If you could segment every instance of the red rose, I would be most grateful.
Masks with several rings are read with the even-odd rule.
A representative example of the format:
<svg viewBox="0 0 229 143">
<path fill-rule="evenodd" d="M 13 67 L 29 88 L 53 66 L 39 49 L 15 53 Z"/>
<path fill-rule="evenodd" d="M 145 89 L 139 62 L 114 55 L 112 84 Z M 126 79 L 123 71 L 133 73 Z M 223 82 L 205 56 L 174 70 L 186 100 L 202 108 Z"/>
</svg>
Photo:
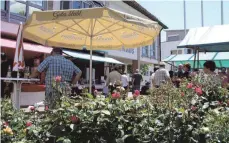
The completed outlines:
<svg viewBox="0 0 229 143">
<path fill-rule="evenodd" d="M 184 92 L 181 92 L 181 95 L 182 97 L 185 96 Z"/>
<path fill-rule="evenodd" d="M 75 124 L 79 123 L 80 121 L 80 119 L 76 116 L 71 116 L 70 118 L 72 123 Z"/>
<path fill-rule="evenodd" d="M 61 82 L 61 76 L 56 76 L 55 79 L 56 82 Z"/>
<path fill-rule="evenodd" d="M 192 83 L 188 83 L 187 88 L 190 89 L 194 86 L 193 85 Z"/>
<path fill-rule="evenodd" d="M 118 91 L 116 94 L 116 98 L 120 98 L 120 93 Z"/>
<path fill-rule="evenodd" d="M 47 111 L 49 109 L 47 105 L 46 104 L 45 109 Z"/>
<path fill-rule="evenodd" d="M 113 99 L 117 99 L 120 98 L 120 93 L 118 91 L 117 93 L 113 93 L 112 96 Z"/>
<path fill-rule="evenodd" d="M 200 87 L 196 87 L 198 88 L 195 88 L 195 92 L 199 95 L 202 95 L 203 93 L 201 88 Z"/>
<path fill-rule="evenodd" d="M 32 125 L 32 122 L 27 122 L 26 125 L 28 127 Z"/>
<path fill-rule="evenodd" d="M 8 122 L 4 122 L 3 124 L 4 126 L 8 126 L 9 125 Z"/>
<path fill-rule="evenodd" d="M 32 112 L 33 110 L 34 112 L 35 108 L 34 106 L 30 106 L 29 108 Z"/>
<path fill-rule="evenodd" d="M 134 93 L 137 97 L 138 96 L 140 95 L 140 91 L 139 90 L 135 90 Z"/>
<path fill-rule="evenodd" d="M 198 107 L 192 106 L 191 109 L 193 111 L 195 111 L 197 108 Z"/>
</svg>

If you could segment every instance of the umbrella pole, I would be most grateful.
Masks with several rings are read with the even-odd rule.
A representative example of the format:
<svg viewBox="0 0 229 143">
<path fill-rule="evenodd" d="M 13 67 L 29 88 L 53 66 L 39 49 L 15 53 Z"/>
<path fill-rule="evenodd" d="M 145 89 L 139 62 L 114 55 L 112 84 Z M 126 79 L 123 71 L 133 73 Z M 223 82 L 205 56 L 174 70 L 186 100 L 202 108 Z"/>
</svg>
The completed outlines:
<svg viewBox="0 0 229 143">
<path fill-rule="evenodd" d="M 91 29 L 90 42 L 90 68 L 89 69 L 90 73 L 89 76 L 90 74 L 89 78 L 90 76 L 89 81 L 89 92 L 91 95 L 92 91 L 92 41 L 93 35 L 92 37 L 93 31 L 92 33 L 93 27 L 93 23 L 92 25 L 93 21 L 91 18 Z"/>
<path fill-rule="evenodd" d="M 89 87 L 89 92 L 91 95 L 92 91 L 92 51 L 91 47 L 92 43 L 92 38 L 90 38 L 90 69 L 89 67 L 90 74 Z"/>
<path fill-rule="evenodd" d="M 195 69 L 196 57 L 196 52 L 197 50 L 195 48 L 194 55 L 194 63 L 193 68 Z"/>
<path fill-rule="evenodd" d="M 198 56 L 197 54 L 197 58 L 198 62 L 197 60 L 198 68 L 199 70 L 199 48 L 197 52 Z"/>
</svg>

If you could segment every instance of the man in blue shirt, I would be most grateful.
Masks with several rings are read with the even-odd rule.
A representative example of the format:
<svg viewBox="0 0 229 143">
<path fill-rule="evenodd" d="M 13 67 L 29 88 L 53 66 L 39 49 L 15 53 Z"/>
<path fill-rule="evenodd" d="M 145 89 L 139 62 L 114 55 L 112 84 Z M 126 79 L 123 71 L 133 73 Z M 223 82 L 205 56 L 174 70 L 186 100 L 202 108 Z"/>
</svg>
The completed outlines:
<svg viewBox="0 0 229 143">
<path fill-rule="evenodd" d="M 46 90 L 46 102 L 48 102 L 48 104 L 52 104 L 55 97 L 54 98 L 52 83 L 54 78 L 58 76 L 61 76 L 61 82 L 65 82 L 74 84 L 79 80 L 82 73 L 80 69 L 76 66 L 75 66 L 73 62 L 67 59 L 62 56 L 62 49 L 58 48 L 54 48 L 51 54 L 51 56 L 47 57 L 38 67 L 36 71 L 34 71 L 30 77 L 33 78 L 37 77 L 40 73 L 45 72 L 46 74 L 45 80 Z"/>
</svg>

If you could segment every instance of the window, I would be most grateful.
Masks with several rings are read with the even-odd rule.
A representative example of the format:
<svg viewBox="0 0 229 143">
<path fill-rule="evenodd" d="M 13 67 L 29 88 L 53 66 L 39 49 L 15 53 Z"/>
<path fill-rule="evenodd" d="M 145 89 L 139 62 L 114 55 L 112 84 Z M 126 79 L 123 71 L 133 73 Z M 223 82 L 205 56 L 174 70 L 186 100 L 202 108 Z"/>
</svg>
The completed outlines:
<svg viewBox="0 0 229 143">
<path fill-rule="evenodd" d="M 187 54 L 191 54 L 192 52 L 192 50 L 191 49 L 187 49 Z"/>
<path fill-rule="evenodd" d="M 73 1 L 73 9 L 78 9 L 82 8 L 82 2 L 80 1 Z"/>
<path fill-rule="evenodd" d="M 70 1 L 61 1 L 61 7 L 62 5 L 61 9 L 70 9 Z"/>
<path fill-rule="evenodd" d="M 150 59 L 155 59 L 156 57 L 156 40 L 150 47 Z"/>
<path fill-rule="evenodd" d="M 10 2 L 9 0 L 10 6 L 10 13 L 19 15 L 25 17 L 26 17 L 32 14 L 34 10 L 35 11 L 40 11 L 44 10 L 44 2 L 42 0 L 34 1 L 18 0 L 11 0 Z"/>
<path fill-rule="evenodd" d="M 18 14 L 22 16 L 26 16 L 26 2 L 23 1 L 23 3 L 18 1 L 17 1 L 13 0 L 15 1 L 10 1 L 10 12 L 16 14 Z"/>
<path fill-rule="evenodd" d="M 168 41 L 179 41 L 180 37 L 179 39 L 179 35 L 174 35 L 172 36 L 168 36 Z"/>
<path fill-rule="evenodd" d="M 182 54 L 182 50 L 178 50 L 178 54 Z"/>
<path fill-rule="evenodd" d="M 1 10 L 5 10 L 5 0 L 1 0 Z"/>
<path fill-rule="evenodd" d="M 142 57 L 149 57 L 149 46 L 145 46 L 143 47 L 142 48 Z"/>
<path fill-rule="evenodd" d="M 34 4 L 42 7 L 43 5 L 43 1 L 42 0 L 34 1 L 33 0 L 29 2 L 32 4 Z"/>
<path fill-rule="evenodd" d="M 176 55 L 177 54 L 177 50 L 171 50 L 171 55 Z"/>
<path fill-rule="evenodd" d="M 71 8 L 75 9 L 86 8 L 97 7 L 101 7 L 103 6 L 100 2 L 96 1 L 76 1 L 78 0 L 68 1 L 62 0 L 61 3 L 61 9 L 71 9 Z"/>
</svg>

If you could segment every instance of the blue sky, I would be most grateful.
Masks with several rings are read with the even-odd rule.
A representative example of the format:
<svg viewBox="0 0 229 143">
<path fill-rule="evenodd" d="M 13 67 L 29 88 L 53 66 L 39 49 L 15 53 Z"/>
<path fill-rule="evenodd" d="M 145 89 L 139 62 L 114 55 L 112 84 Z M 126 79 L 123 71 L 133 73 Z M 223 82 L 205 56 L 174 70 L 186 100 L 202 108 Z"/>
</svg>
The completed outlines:
<svg viewBox="0 0 229 143">
<path fill-rule="evenodd" d="M 159 19 L 166 25 L 171 29 L 183 29 L 184 27 L 184 19 L 183 4 L 183 0 L 146 0 L 148 1 L 142 0 L 137 0 L 139 4 L 140 4 Z M 221 0 L 204 0 L 203 2 L 204 22 L 204 26 L 220 25 L 221 23 Z M 186 0 L 186 27 L 189 28 L 200 27 L 201 25 L 201 1 L 199 0 Z M 224 24 L 229 24 L 229 0 L 223 0 Z M 163 31 L 162 36 L 162 41 L 165 41 L 165 34 Z"/>
</svg>

